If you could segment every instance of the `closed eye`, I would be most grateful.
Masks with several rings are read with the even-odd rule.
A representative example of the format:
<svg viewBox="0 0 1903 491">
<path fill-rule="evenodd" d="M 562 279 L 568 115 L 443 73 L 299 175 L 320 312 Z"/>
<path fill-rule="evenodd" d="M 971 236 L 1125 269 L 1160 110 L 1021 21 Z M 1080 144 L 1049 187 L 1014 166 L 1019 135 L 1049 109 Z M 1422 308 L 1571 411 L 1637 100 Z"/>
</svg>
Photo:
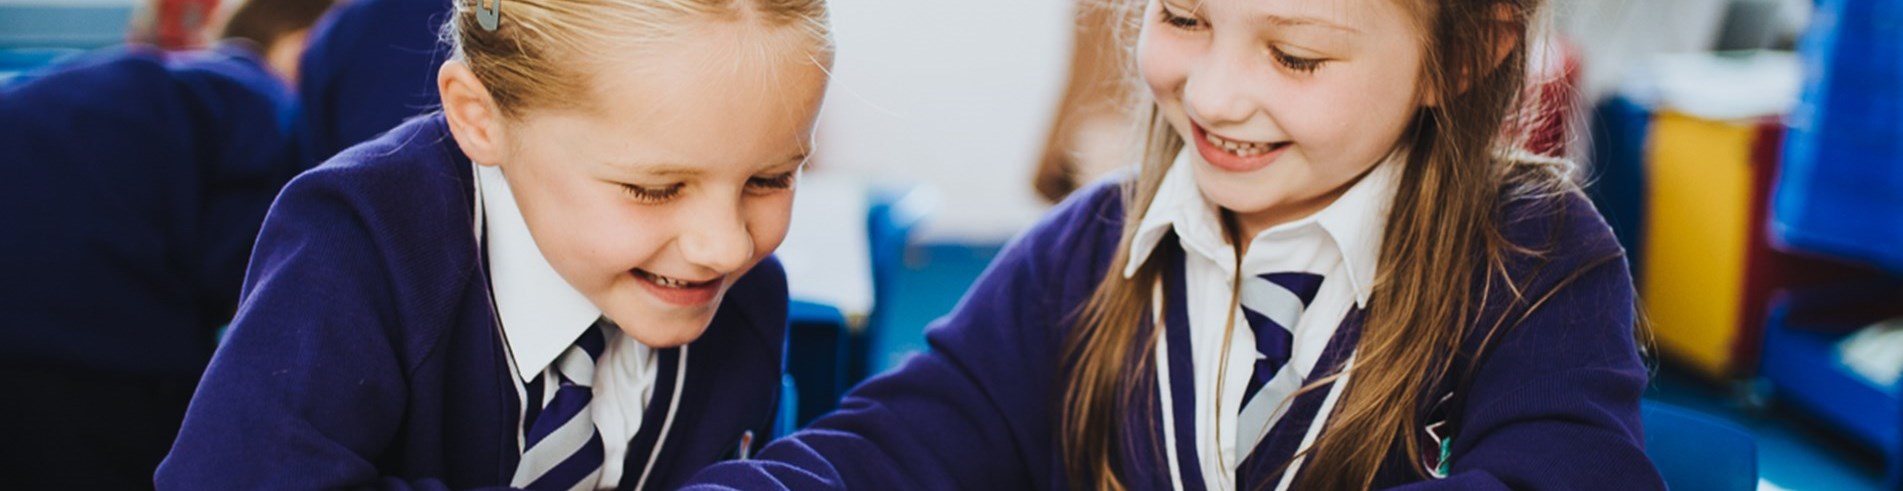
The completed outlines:
<svg viewBox="0 0 1903 491">
<path fill-rule="evenodd" d="M 1306 58 L 1291 55 L 1279 48 L 1271 47 L 1270 50 L 1272 55 L 1278 63 L 1292 70 L 1303 73 L 1311 73 L 1317 70 L 1326 60 L 1315 58 Z"/>
<path fill-rule="evenodd" d="M 764 192 L 768 192 L 787 189 L 791 188 L 797 177 L 797 171 L 790 171 L 784 173 L 750 178 L 747 182 L 747 187 L 751 189 Z"/>
<path fill-rule="evenodd" d="M 1159 9 L 1162 22 L 1171 26 L 1188 31 L 1192 31 L 1199 30 L 1204 27 L 1203 22 L 1197 18 L 1177 15 L 1167 3 L 1163 3 Z"/>
<path fill-rule="evenodd" d="M 665 202 L 679 196 L 684 184 L 678 183 L 657 187 L 642 186 L 633 184 L 621 183 L 624 192 L 637 201 L 647 204 L 657 204 Z"/>
</svg>

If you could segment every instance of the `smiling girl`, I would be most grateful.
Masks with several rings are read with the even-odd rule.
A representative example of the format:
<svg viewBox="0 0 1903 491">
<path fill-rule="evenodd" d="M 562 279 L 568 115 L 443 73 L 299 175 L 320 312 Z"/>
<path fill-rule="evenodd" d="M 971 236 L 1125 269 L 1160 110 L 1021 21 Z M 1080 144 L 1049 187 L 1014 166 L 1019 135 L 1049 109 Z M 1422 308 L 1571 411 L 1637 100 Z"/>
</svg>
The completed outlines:
<svg viewBox="0 0 1903 491">
<path fill-rule="evenodd" d="M 1134 48 L 1150 127 L 1140 171 L 1132 178 L 1080 191 L 1003 252 L 956 309 L 927 334 L 933 351 L 854 390 L 836 413 L 763 450 L 758 461 L 720 464 L 696 477 L 702 483 L 747 488 L 836 489 L 1663 489 L 1642 445 L 1639 403 L 1647 377 L 1634 342 L 1633 290 L 1621 249 L 1570 177 L 1570 165 L 1519 153 L 1513 120 L 1521 113 L 1529 27 L 1540 11 L 1539 0 L 1151 0 L 1131 4 L 1142 20 Z"/>
<path fill-rule="evenodd" d="M 806 158 L 832 52 L 822 0 L 459 0 L 449 26 L 456 56 L 440 68 L 441 113 L 413 120 L 296 178 L 276 201 L 258 241 L 239 313 L 191 405 L 184 430 L 157 476 L 159 487 L 181 489 L 479 488 L 576 489 L 672 487 L 709 462 L 750 451 L 751 434 L 767 435 L 780 382 L 787 302 L 784 273 L 770 255 L 786 235 L 793 189 Z"/>
</svg>

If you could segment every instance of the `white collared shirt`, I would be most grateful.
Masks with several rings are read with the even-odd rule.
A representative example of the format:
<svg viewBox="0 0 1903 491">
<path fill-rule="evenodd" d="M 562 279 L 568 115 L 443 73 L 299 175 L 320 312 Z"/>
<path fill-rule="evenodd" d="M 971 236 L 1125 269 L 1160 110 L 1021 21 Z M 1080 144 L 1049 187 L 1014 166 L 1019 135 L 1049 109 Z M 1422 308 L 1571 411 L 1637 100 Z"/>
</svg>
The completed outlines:
<svg viewBox="0 0 1903 491">
<path fill-rule="evenodd" d="M 1231 335 L 1227 367 L 1220 367 L 1222 355 L 1220 351 L 1232 305 L 1237 263 L 1216 205 L 1206 200 L 1196 183 L 1187 148 L 1168 171 L 1137 229 L 1123 274 L 1127 279 L 1149 258 L 1169 231 L 1175 231 L 1185 252 L 1185 276 L 1195 387 L 1195 436 L 1205 483 L 1212 489 L 1235 489 L 1235 470 L 1254 447 L 1259 435 L 1238 436 L 1238 412 L 1256 360 L 1255 336 L 1239 311 L 1232 314 L 1239 324 Z M 1253 237 L 1240 265 L 1243 278 L 1274 272 L 1309 272 L 1325 277 L 1318 294 L 1295 325 L 1288 367 L 1262 387 L 1259 397 L 1272 397 L 1271 401 L 1283 401 L 1292 396 L 1313 368 L 1339 323 L 1353 307 L 1365 307 L 1372 289 L 1379 250 L 1405 154 L 1399 153 L 1377 165 L 1326 208 L 1307 217 L 1271 227 Z M 1223 381 L 1220 402 L 1216 385 L 1219 373 Z M 1280 418 L 1282 409 L 1276 410 L 1267 428 Z"/>
<path fill-rule="evenodd" d="M 518 393 L 571 346 L 584 330 L 594 326 L 603 313 L 553 269 L 534 241 L 500 167 L 476 166 L 476 185 L 480 195 L 492 290 L 501 327 L 512 357 Z M 606 345 L 597 363 L 590 414 L 601 434 L 605 453 L 600 489 L 614 489 L 621 479 L 627 447 L 640 428 L 644 411 L 652 395 L 658 368 L 654 350 L 618 330 L 605 328 Z M 524 404 L 547 399 L 547 393 L 523 397 Z M 544 388 L 550 395 L 555 388 L 551 385 Z"/>
</svg>

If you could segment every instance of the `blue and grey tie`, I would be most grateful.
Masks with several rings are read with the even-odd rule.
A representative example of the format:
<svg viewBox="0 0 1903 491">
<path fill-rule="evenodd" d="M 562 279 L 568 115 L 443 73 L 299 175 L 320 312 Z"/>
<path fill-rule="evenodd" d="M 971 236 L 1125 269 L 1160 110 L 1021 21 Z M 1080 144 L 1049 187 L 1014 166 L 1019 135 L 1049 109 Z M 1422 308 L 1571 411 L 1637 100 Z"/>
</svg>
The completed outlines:
<svg viewBox="0 0 1903 491">
<path fill-rule="evenodd" d="M 1281 401 L 1257 400 L 1257 396 L 1285 367 L 1291 358 L 1294 328 L 1306 309 L 1314 300 L 1324 279 L 1321 275 L 1303 272 L 1266 273 L 1246 279 L 1240 289 L 1242 313 L 1255 337 L 1257 356 L 1252 375 L 1245 385 L 1238 437 L 1245 453 L 1265 432 L 1269 417 Z"/>
<path fill-rule="evenodd" d="M 548 384 L 556 384 L 552 395 L 540 405 L 530 405 L 524 420 L 524 451 L 511 483 L 512 487 L 534 490 L 588 490 L 596 487 L 604 460 L 603 442 L 590 411 L 596 362 L 603 352 L 605 341 L 601 324 L 597 324 L 584 331 L 580 338 L 538 377 L 527 385 L 526 394 L 532 398 L 542 398 Z"/>
</svg>

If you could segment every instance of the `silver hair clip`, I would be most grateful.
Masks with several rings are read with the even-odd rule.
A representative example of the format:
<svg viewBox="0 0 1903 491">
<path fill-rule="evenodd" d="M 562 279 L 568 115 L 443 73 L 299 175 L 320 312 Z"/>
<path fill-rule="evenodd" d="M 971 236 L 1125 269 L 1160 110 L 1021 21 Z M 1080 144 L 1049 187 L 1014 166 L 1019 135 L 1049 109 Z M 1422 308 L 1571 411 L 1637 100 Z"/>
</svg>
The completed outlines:
<svg viewBox="0 0 1903 491">
<path fill-rule="evenodd" d="M 500 15 L 499 10 L 502 0 L 474 0 L 476 4 L 476 16 L 480 26 L 486 31 L 495 32 L 498 28 Z"/>
</svg>

